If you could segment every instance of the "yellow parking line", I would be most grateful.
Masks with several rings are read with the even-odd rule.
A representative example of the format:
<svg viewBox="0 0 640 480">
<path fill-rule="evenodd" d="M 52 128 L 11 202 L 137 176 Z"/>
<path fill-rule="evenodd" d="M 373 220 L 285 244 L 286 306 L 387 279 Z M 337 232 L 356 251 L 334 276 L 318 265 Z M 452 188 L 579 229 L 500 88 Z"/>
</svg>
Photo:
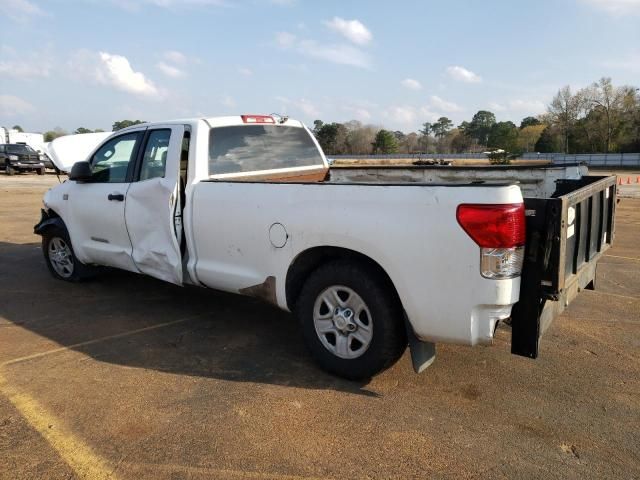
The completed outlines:
<svg viewBox="0 0 640 480">
<path fill-rule="evenodd" d="M 31 396 L 18 390 L 8 382 L 0 371 L 0 393 L 7 398 L 20 413 L 24 419 L 28 422 L 74 471 L 79 478 L 96 479 L 109 479 L 114 480 L 118 478 L 113 473 L 114 467 L 96 453 L 87 445 L 78 438 L 58 420 L 55 416 L 48 411 Z"/>
<path fill-rule="evenodd" d="M 621 256 L 615 255 L 605 254 L 604 257 L 608 257 L 624 259 L 636 261 L 640 261 L 640 258 L 632 257 Z"/>
<path fill-rule="evenodd" d="M 161 323 L 133 330 L 127 331 L 74 344 L 53 349 L 38 353 L 12 359 L 0 364 L 0 367 L 3 367 L 57 353 L 74 349 L 118 338 L 120 338 L 136 334 L 185 322 L 206 315 L 204 314 L 199 314 L 177 320 Z"/>
<path fill-rule="evenodd" d="M 135 468 L 147 470 L 154 472 L 163 472 L 163 474 L 174 474 L 180 472 L 190 477 L 195 476 L 203 476 L 206 478 L 216 478 L 231 479 L 233 478 L 259 480 L 329 480 L 336 477 L 323 476 L 323 477 L 289 474 L 284 474 L 272 472 L 260 472 L 222 468 L 186 465 L 178 464 L 157 464 L 142 462 L 126 462 L 125 464 Z"/>
<path fill-rule="evenodd" d="M 594 290 L 590 293 L 603 295 L 605 296 L 609 296 L 628 299 L 631 300 L 640 300 L 640 297 L 637 297 L 625 295 L 599 291 L 598 290 Z"/>
</svg>

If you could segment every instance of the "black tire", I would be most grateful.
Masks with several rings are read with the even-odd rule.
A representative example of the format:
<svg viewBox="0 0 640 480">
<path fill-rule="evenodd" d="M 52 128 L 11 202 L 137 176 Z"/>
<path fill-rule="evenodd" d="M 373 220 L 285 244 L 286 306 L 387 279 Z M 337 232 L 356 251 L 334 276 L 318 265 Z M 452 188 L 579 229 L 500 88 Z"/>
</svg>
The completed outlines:
<svg viewBox="0 0 640 480">
<path fill-rule="evenodd" d="M 323 265 L 309 275 L 295 304 L 295 313 L 301 324 L 305 341 L 313 357 L 320 366 L 327 371 L 347 379 L 356 380 L 368 379 L 392 365 L 400 358 L 407 346 L 407 340 L 403 317 L 403 309 L 390 281 L 372 267 L 362 262 L 347 260 L 335 260 Z M 355 358 L 342 358 L 324 346 L 314 321 L 314 309 L 321 294 L 334 286 L 345 286 L 361 297 L 370 313 L 370 324 L 372 328 L 372 337 L 365 351 Z"/>
<path fill-rule="evenodd" d="M 44 167 L 39 169 L 38 168 L 37 173 L 39 175 L 44 175 L 45 173 L 45 169 Z"/>
<path fill-rule="evenodd" d="M 50 272 L 54 278 L 70 282 L 80 282 L 94 277 L 97 272 L 97 268 L 82 263 L 76 257 L 66 228 L 58 226 L 52 226 L 43 233 L 42 240 L 42 248 L 46 264 Z M 52 242 L 56 242 L 59 246 L 61 242 L 68 247 L 70 254 L 68 258 L 72 266 L 71 271 L 67 274 L 60 272 L 60 268 L 56 269 L 52 261 L 50 249 Z"/>
<path fill-rule="evenodd" d="M 14 169 L 9 166 L 9 164 L 6 164 L 5 167 L 5 171 L 6 175 L 11 176 L 15 174 Z"/>
</svg>

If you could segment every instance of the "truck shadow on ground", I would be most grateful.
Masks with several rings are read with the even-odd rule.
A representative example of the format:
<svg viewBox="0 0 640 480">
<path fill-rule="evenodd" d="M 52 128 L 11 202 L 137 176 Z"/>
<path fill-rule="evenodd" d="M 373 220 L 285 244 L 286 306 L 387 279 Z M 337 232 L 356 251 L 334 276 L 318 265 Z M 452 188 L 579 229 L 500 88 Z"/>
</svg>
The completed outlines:
<svg viewBox="0 0 640 480">
<path fill-rule="evenodd" d="M 207 377 L 240 382 L 264 383 L 315 389 L 329 389 L 361 395 L 377 396 L 364 387 L 369 382 L 351 382 L 327 374 L 316 367 L 303 344 L 300 328 L 292 315 L 254 299 L 197 287 L 179 287 L 144 276 L 121 271 L 107 270 L 90 282 L 74 284 L 53 279 L 47 270 L 39 244 L 17 244 L 0 242 L 0 283 L 5 286 L 0 292 L 0 315 L 12 323 L 69 348 L 83 353 L 99 361 L 178 374 Z"/>
</svg>

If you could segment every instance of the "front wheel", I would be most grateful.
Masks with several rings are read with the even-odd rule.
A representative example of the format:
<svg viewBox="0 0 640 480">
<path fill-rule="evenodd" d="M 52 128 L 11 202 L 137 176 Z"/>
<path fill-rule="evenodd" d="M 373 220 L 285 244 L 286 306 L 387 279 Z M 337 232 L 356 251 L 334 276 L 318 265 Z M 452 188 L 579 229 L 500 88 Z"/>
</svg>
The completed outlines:
<svg viewBox="0 0 640 480">
<path fill-rule="evenodd" d="M 369 378 L 395 363 L 405 350 L 407 342 L 402 313 L 402 308 L 391 283 L 376 270 L 365 264 L 356 261 L 336 260 L 321 266 L 308 277 L 296 304 L 296 315 L 301 322 L 305 341 L 314 358 L 323 369 L 347 379 L 364 379 Z"/>
<path fill-rule="evenodd" d="M 5 166 L 5 173 L 10 176 L 14 175 L 14 169 L 9 166 L 11 165 L 7 164 Z"/>
<path fill-rule="evenodd" d="M 68 233 L 65 228 L 59 227 L 54 227 L 43 233 L 42 246 L 43 252 L 47 266 L 50 272 L 55 278 L 71 282 L 78 282 L 94 276 L 95 272 L 95 268 L 84 264 L 78 260 L 74 253 Z"/>
<path fill-rule="evenodd" d="M 40 175 L 44 175 L 45 173 L 45 169 L 44 167 L 37 169 L 37 174 Z"/>
</svg>

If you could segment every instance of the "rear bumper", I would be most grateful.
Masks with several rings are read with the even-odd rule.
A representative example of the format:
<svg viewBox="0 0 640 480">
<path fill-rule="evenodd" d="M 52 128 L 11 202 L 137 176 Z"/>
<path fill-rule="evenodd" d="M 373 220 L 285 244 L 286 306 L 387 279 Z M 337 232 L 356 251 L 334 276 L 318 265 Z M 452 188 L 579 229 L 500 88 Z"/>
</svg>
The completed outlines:
<svg viewBox="0 0 640 480">
<path fill-rule="evenodd" d="M 449 305 L 439 321 L 426 317 L 422 312 L 427 311 L 428 305 L 423 305 L 423 311 L 412 315 L 408 312 L 408 318 L 418 339 L 425 341 L 437 343 L 451 343 L 467 345 L 486 345 L 492 343 L 495 331 L 499 321 L 510 318 L 513 306 L 518 302 L 520 287 L 520 277 L 512 279 L 494 280 L 480 279 L 472 292 L 460 292 L 455 301 Z M 424 300 L 428 302 L 428 296 Z"/>
</svg>

